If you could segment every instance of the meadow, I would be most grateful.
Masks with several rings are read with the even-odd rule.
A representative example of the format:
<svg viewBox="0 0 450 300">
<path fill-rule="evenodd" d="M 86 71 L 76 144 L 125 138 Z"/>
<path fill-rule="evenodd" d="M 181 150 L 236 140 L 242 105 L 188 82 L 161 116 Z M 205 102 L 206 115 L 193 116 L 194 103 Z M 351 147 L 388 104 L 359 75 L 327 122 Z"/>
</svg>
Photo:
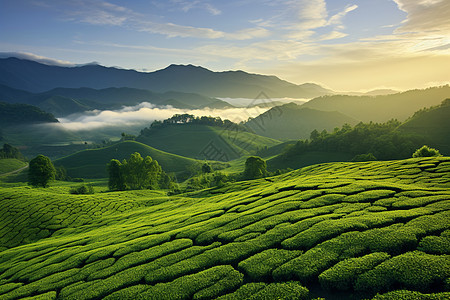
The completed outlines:
<svg viewBox="0 0 450 300">
<path fill-rule="evenodd" d="M 68 185 L 55 185 L 47 189 L 7 185 L 0 190 L 0 299 L 299 299 L 449 299 L 450 292 L 450 157 L 429 157 L 394 161 L 318 164 L 277 176 L 262 179 L 229 183 L 222 187 L 171 196 L 162 191 L 143 190 L 120 192 L 108 192 L 97 186 L 95 195 L 70 195 Z"/>
</svg>

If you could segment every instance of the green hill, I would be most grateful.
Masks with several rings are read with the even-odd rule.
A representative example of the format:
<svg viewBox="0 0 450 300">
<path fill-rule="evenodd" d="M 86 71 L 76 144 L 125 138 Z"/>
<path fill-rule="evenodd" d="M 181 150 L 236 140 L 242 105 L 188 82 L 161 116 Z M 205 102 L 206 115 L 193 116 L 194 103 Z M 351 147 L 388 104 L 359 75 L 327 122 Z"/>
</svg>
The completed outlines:
<svg viewBox="0 0 450 300">
<path fill-rule="evenodd" d="M 427 144 L 440 150 L 442 154 L 450 155 L 450 99 L 448 99 L 439 106 L 417 112 L 416 114 L 401 125 L 398 129 L 401 132 L 420 135 L 424 137 Z"/>
<path fill-rule="evenodd" d="M 55 166 L 63 166 L 67 169 L 67 173 L 70 177 L 93 178 L 103 178 L 108 177 L 106 166 L 112 159 L 117 159 L 121 161 L 124 159 L 128 159 L 131 154 L 138 151 L 142 157 L 149 156 L 158 161 L 158 162 L 166 173 L 175 173 L 183 177 L 190 167 L 198 162 L 196 160 L 164 152 L 138 142 L 130 141 L 125 141 L 104 148 L 84 150 L 60 159 L 54 161 Z"/>
<path fill-rule="evenodd" d="M 40 108 L 31 105 L 23 104 L 13 104 L 2 102 L 0 102 L 0 126 L 6 127 L 7 126 L 13 126 L 26 124 L 45 123 L 55 123 L 59 121 L 51 114 L 41 110 Z"/>
<path fill-rule="evenodd" d="M 5 159 L 0 159 L 0 176 L 4 175 L 4 174 L 12 172 L 24 167 L 28 164 L 27 163 L 18 159 L 9 158 Z"/>
<path fill-rule="evenodd" d="M 158 149 L 183 156 L 200 159 L 227 161 L 238 158 L 243 155 L 249 155 L 254 153 L 260 148 L 273 146 L 281 142 L 277 140 L 256 135 L 233 126 L 229 128 L 224 127 L 200 125 L 196 124 L 175 124 L 149 131 L 144 135 L 141 134 L 136 140 Z"/>
<path fill-rule="evenodd" d="M 442 101 L 450 96 L 450 85 L 435 87 L 422 90 L 413 90 L 390 95 L 370 96 L 351 96 L 341 95 L 325 96 L 313 99 L 301 106 L 324 111 L 337 111 L 361 121 L 366 122 L 384 122 L 394 118 L 403 121 L 412 115 L 417 111 L 423 108 L 435 105 L 439 105 Z"/>
<path fill-rule="evenodd" d="M 4 300 L 32 297 L 36 299 L 216 299 L 307 299 L 339 295 L 343 299 L 449 299 L 450 247 L 450 157 L 382 162 L 321 164 L 267 179 L 239 182 L 216 189 L 169 197 L 160 192 L 145 191 L 102 193 L 91 195 L 70 195 L 67 188 L 34 189 L 19 187 L 0 189 L 0 214 L 2 218 L 0 230 L 0 298 Z"/>
<path fill-rule="evenodd" d="M 283 105 L 274 107 L 259 116 L 248 121 L 245 125 L 257 134 L 281 140 L 304 139 L 309 138 L 311 132 L 316 129 L 320 131 L 324 130 L 331 131 L 336 127 L 340 127 L 346 123 L 353 125 L 357 123 L 357 120 L 336 111 L 322 111 L 314 109 L 306 108 L 293 103 Z"/>
</svg>

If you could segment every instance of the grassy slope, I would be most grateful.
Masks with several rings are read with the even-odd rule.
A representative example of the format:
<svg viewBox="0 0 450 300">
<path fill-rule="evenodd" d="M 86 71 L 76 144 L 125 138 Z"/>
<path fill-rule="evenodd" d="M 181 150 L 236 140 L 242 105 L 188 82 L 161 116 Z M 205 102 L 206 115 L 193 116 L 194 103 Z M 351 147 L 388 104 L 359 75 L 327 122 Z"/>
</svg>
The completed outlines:
<svg viewBox="0 0 450 300">
<path fill-rule="evenodd" d="M 70 195 L 59 189 L 33 189 L 22 187 L 0 189 L 0 215 L 4 216 L 0 229 L 0 281 L 0 299 L 13 299 L 41 295 L 47 299 L 190 299 L 210 299 L 222 295 L 222 299 L 251 299 L 272 298 L 308 299 L 306 287 L 313 286 L 319 281 L 323 288 L 364 291 L 369 299 L 376 293 L 399 289 L 417 290 L 423 293 L 449 291 L 450 185 L 450 157 L 384 162 L 320 164 L 265 180 L 240 182 L 217 189 L 170 197 L 151 191 L 120 192 L 81 196 Z M 394 292 L 381 299 L 397 299 L 406 292 Z M 324 295 L 317 288 L 314 297 Z M 420 293 L 409 292 L 412 299 Z M 442 300 L 450 294 L 441 294 Z"/>
<path fill-rule="evenodd" d="M 313 151 L 309 152 L 289 157 L 290 158 L 284 158 L 283 155 L 278 155 L 268 159 L 267 162 L 267 167 L 269 171 L 274 171 L 278 169 L 284 169 L 289 168 L 296 169 L 314 164 L 330 162 L 349 161 L 355 156 L 349 153 L 331 152 Z"/>
<path fill-rule="evenodd" d="M 442 154 L 450 155 L 450 105 L 445 106 L 440 106 L 418 114 L 412 117 L 400 126 L 398 130 L 402 132 L 422 135 L 425 136 L 428 141 L 429 146 L 435 147 L 440 150 Z"/>
<path fill-rule="evenodd" d="M 188 124 L 190 125 L 168 126 L 154 131 L 151 136 L 137 139 L 141 142 L 170 153 L 173 153 L 187 157 L 202 159 L 219 160 L 231 160 L 237 158 L 242 155 L 249 155 L 255 152 L 260 147 L 266 146 L 271 147 L 281 142 L 276 140 L 241 131 L 235 131 L 217 127 Z M 220 151 L 214 151 L 208 152 L 208 146 L 212 145 Z M 208 154 L 206 156 L 202 154 L 206 148 Z"/>
<path fill-rule="evenodd" d="M 178 173 L 188 170 L 190 165 L 197 163 L 196 160 L 179 156 L 161 151 L 140 143 L 132 141 L 126 141 L 108 147 L 81 151 L 63 158 L 59 159 L 54 162 L 55 166 L 62 165 L 67 169 L 68 175 L 72 177 L 95 178 L 102 178 L 107 177 L 107 170 L 106 165 L 112 159 L 117 159 L 121 161 L 129 158 L 132 153 L 139 152 L 142 157 L 150 156 L 158 162 L 166 172 L 171 173 L 171 172 Z"/>
<path fill-rule="evenodd" d="M 0 175 L 3 174 L 11 172 L 19 169 L 25 166 L 26 166 L 26 162 L 16 159 L 0 159 Z"/>
</svg>

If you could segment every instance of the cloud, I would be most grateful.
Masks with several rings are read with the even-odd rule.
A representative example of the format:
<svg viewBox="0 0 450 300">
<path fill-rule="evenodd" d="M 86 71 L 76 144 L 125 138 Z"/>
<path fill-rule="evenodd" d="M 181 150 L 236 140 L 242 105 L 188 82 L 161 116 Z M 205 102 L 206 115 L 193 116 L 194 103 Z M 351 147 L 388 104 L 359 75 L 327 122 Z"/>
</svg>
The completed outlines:
<svg viewBox="0 0 450 300">
<path fill-rule="evenodd" d="M 323 35 L 319 38 L 321 41 L 330 40 L 342 38 L 348 36 L 348 34 L 337 31 L 333 31 L 331 32 Z"/>
<path fill-rule="evenodd" d="M 24 52 L 0 52 L 0 58 L 4 58 L 15 57 L 21 59 L 35 61 L 44 64 L 48 65 L 57 66 L 70 67 L 75 66 L 77 65 L 73 63 L 68 61 L 54 59 L 30 53 Z"/>
<path fill-rule="evenodd" d="M 259 26 L 254 28 L 246 28 L 238 30 L 234 32 L 226 32 L 205 27 L 199 27 L 177 24 L 170 22 L 158 22 L 151 19 L 156 17 L 147 16 L 132 10 L 126 7 L 113 4 L 107 1 L 97 0 L 76 0 L 68 1 L 63 4 L 54 0 L 47 3 L 47 8 L 51 3 L 53 8 L 58 9 L 65 15 L 64 21 L 84 23 L 94 25 L 127 27 L 142 32 L 146 32 L 160 34 L 173 38 L 174 37 L 210 39 L 243 40 L 266 37 L 270 34 L 269 31 Z M 171 3 L 181 6 L 181 10 L 187 12 L 194 8 L 201 7 L 213 15 L 218 15 L 222 12 L 209 3 L 201 1 L 192 1 L 172 0 Z"/>
<path fill-rule="evenodd" d="M 353 11 L 358 8 L 358 5 L 350 5 L 352 6 L 347 6 L 344 10 L 336 14 L 329 18 L 327 25 L 341 25 L 344 17 L 350 12 Z"/>
<path fill-rule="evenodd" d="M 215 15 L 219 15 L 223 12 L 211 4 L 203 1 L 198 0 L 194 1 L 176 0 L 172 0 L 169 2 L 175 5 L 175 6 L 180 8 L 182 11 L 187 12 L 191 11 L 193 9 L 202 9 L 206 11 L 212 15 L 217 16 Z"/>
<path fill-rule="evenodd" d="M 414 0 L 393 0 L 401 10 L 405 11 L 408 15 L 404 24 L 396 30 L 399 32 L 429 32 L 446 34 L 450 34 L 450 24 L 449 20 L 450 12 L 450 1 L 446 0 L 424 0 L 420 1 Z"/>
<path fill-rule="evenodd" d="M 299 9 L 298 16 L 299 22 L 296 28 L 306 30 L 313 29 L 325 26 L 327 23 L 326 17 L 327 19 L 328 13 L 326 7 L 326 2 L 323 0 L 303 0 L 299 2 Z"/>
<path fill-rule="evenodd" d="M 152 104 L 145 102 L 135 106 L 125 107 L 119 110 L 106 110 L 102 111 L 98 110 L 88 112 L 80 114 L 76 114 L 58 119 L 64 128 L 75 131 L 83 131 L 111 127 L 126 127 L 133 126 L 142 128 L 149 125 L 155 120 L 163 120 L 171 117 L 175 114 L 181 114 L 185 113 L 192 114 L 196 116 L 209 116 L 220 117 L 223 119 L 228 119 L 234 122 L 246 121 L 250 117 L 256 117 L 270 108 L 243 108 L 213 109 L 207 108 L 190 110 L 174 108 L 170 106 L 162 107 L 157 107 Z"/>
</svg>

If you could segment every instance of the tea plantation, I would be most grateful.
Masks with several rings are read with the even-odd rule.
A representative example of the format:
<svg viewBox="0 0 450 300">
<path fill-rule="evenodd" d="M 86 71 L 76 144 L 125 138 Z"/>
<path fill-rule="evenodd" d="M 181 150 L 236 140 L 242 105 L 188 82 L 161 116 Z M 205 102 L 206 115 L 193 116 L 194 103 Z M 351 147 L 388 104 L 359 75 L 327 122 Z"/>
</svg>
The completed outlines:
<svg viewBox="0 0 450 300">
<path fill-rule="evenodd" d="M 137 191 L 72 195 L 61 189 L 34 189 L 26 187 L 0 188 L 0 299 L 308 299 L 450 299 L 450 157 L 435 157 L 385 162 L 335 163 L 315 165 L 275 177 L 229 184 L 223 187 L 169 197 L 160 191 Z"/>
</svg>

